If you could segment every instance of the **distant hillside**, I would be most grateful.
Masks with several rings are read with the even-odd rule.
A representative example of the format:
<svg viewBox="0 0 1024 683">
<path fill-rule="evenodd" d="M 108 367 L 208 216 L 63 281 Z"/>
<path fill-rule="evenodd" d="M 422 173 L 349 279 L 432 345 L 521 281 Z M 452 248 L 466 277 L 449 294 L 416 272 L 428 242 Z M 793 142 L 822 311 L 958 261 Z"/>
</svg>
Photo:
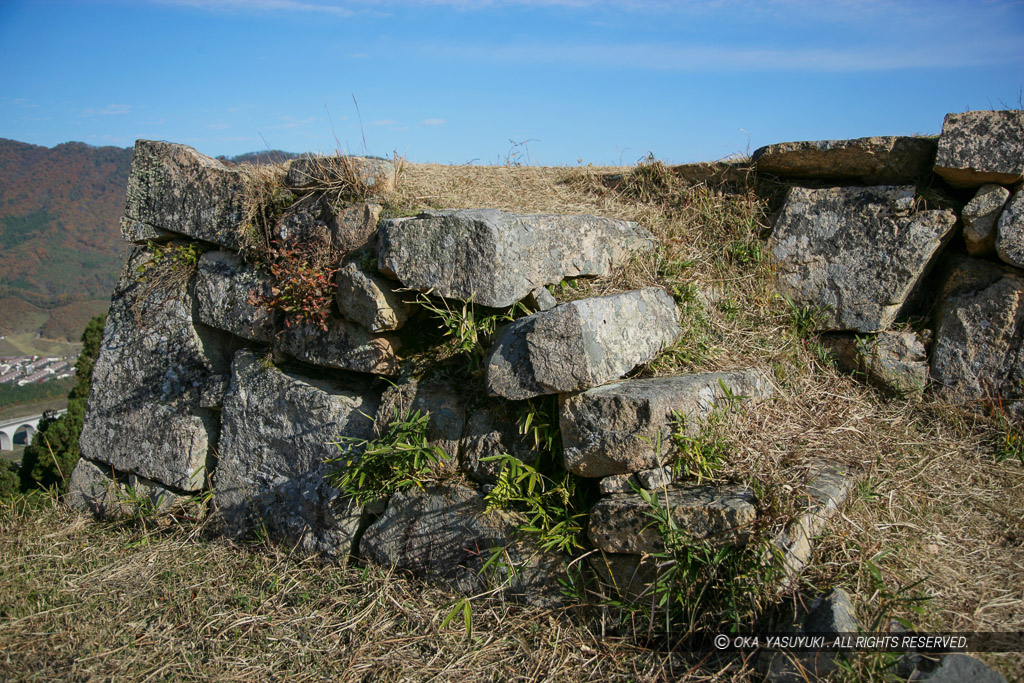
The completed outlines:
<svg viewBox="0 0 1024 683">
<path fill-rule="evenodd" d="M 44 337 L 77 340 L 89 318 L 104 310 L 119 273 L 126 247 L 120 236 L 119 222 L 124 210 L 125 191 L 133 152 L 131 148 L 95 147 L 78 142 L 64 143 L 51 148 L 0 138 L 0 334 L 18 332 L 40 332 Z M 231 163 L 278 163 L 299 155 L 277 150 L 253 152 L 222 160 Z"/>
</svg>

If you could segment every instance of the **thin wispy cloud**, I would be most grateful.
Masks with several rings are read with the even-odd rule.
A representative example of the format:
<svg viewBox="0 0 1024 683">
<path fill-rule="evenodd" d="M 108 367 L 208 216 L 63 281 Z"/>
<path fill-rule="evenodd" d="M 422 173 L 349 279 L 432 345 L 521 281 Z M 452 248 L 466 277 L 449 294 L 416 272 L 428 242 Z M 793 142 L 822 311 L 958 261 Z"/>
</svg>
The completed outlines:
<svg viewBox="0 0 1024 683">
<path fill-rule="evenodd" d="M 131 114 L 133 110 L 132 105 L 122 104 L 110 104 L 98 112 L 101 115 L 124 115 Z"/>
<path fill-rule="evenodd" d="M 371 121 L 369 125 L 374 126 L 392 126 L 396 125 L 396 121 L 392 119 L 381 119 L 377 120 Z"/>
<path fill-rule="evenodd" d="M 447 120 L 440 118 L 428 118 L 423 120 L 418 124 L 421 126 L 440 126 L 445 124 Z"/>
</svg>

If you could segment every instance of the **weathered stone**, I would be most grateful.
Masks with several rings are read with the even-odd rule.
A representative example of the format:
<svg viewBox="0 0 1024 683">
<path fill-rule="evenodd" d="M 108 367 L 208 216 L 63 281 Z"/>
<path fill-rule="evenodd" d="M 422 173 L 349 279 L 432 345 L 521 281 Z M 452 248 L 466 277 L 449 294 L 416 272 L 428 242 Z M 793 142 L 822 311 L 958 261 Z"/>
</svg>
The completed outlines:
<svg viewBox="0 0 1024 683">
<path fill-rule="evenodd" d="M 611 475 L 601 478 L 599 485 L 599 492 L 604 495 L 618 493 L 633 493 L 641 486 L 635 474 L 619 474 L 617 475 Z"/>
<path fill-rule="evenodd" d="M 353 549 L 362 509 L 324 480 L 330 467 L 325 460 L 342 456 L 336 444 L 340 437 L 370 438 L 374 424 L 368 416 L 377 411 L 378 395 L 366 385 L 307 378 L 262 365 L 255 353 L 241 350 L 233 359 L 231 387 L 225 397 L 218 466 L 214 477 L 217 518 L 224 533 L 236 537 L 261 528 L 298 551 L 343 561 Z"/>
<path fill-rule="evenodd" d="M 855 478 L 847 467 L 835 463 L 823 462 L 812 462 L 805 476 L 803 487 L 796 491 L 802 509 L 794 520 L 773 540 L 785 578 L 781 587 L 790 586 L 810 560 L 813 550 L 813 542 L 824 530 L 827 523 L 839 510 L 848 498 L 853 489 Z"/>
<path fill-rule="evenodd" d="M 833 180 L 854 180 L 870 185 L 890 185 L 912 183 L 922 176 L 930 172 L 936 155 L 937 141 L 931 138 L 889 136 L 839 140 L 789 142 L 770 145 L 756 150 L 752 156 L 758 173 L 769 173 L 785 177 Z"/>
<path fill-rule="evenodd" d="M 653 469 L 643 470 L 636 473 L 637 480 L 642 488 L 646 490 L 656 490 L 670 485 L 673 480 L 673 473 L 671 467 L 659 467 Z"/>
<path fill-rule="evenodd" d="M 804 631 L 809 634 L 857 634 L 860 630 L 860 623 L 856 614 L 856 610 L 848 593 L 841 588 L 837 587 L 813 602 L 804 620 Z"/>
<path fill-rule="evenodd" d="M 1005 262 L 1024 269 L 1024 190 L 1018 190 L 1003 211 L 998 221 L 997 236 L 995 246 L 1000 258 Z"/>
<path fill-rule="evenodd" d="M 129 515 L 158 513 L 185 502 L 187 498 L 152 481 L 133 474 L 123 475 L 120 480 L 109 466 L 103 466 L 81 457 L 71 474 L 66 501 L 70 507 L 103 518 L 109 518 Z"/>
<path fill-rule="evenodd" d="M 178 234 L 157 228 L 127 217 L 123 215 L 120 221 L 121 234 L 124 240 L 130 243 L 142 245 L 146 245 L 150 242 L 156 242 L 160 243 L 169 241 L 181 237 Z"/>
<path fill-rule="evenodd" d="M 366 530 L 360 543 L 360 554 L 381 565 L 406 569 L 425 577 L 444 580 L 461 592 L 471 593 L 483 587 L 479 572 L 491 548 L 507 546 L 517 527 L 510 516 L 502 511 L 485 512 L 484 498 L 468 487 L 455 485 L 422 489 L 416 487 L 394 494 L 384 515 Z"/>
<path fill-rule="evenodd" d="M 720 545 L 745 543 L 749 526 L 756 518 L 753 492 L 743 487 L 733 486 L 717 488 L 706 485 L 651 492 L 661 507 L 670 511 L 677 527 L 695 540 L 707 540 Z M 595 547 L 605 552 L 635 554 L 664 551 L 664 543 L 650 515 L 651 507 L 639 494 L 616 494 L 601 499 L 591 510 L 588 528 L 588 537 Z"/>
<path fill-rule="evenodd" d="M 466 423 L 466 400 L 462 392 L 451 382 L 436 376 L 428 379 L 413 379 L 390 387 L 384 391 L 375 420 L 375 429 L 378 434 L 385 433 L 389 424 L 396 419 L 402 420 L 416 412 L 429 415 L 426 437 L 429 445 L 440 448 L 448 457 L 439 469 L 446 472 L 455 472 L 458 467 L 458 457 L 460 442 Z"/>
<path fill-rule="evenodd" d="M 328 320 L 326 331 L 309 322 L 300 322 L 287 327 L 276 339 L 277 349 L 301 361 L 322 366 L 387 376 L 398 374 L 400 363 L 396 354 L 399 344 L 397 339 L 386 334 L 373 334 L 361 326 L 339 318 L 333 317 Z"/>
<path fill-rule="evenodd" d="M 358 198 L 383 195 L 393 189 L 396 173 L 393 163 L 384 159 L 352 156 L 308 156 L 295 159 L 290 162 L 287 169 L 286 183 L 289 188 L 306 189 L 339 190 L 343 196 Z"/>
<path fill-rule="evenodd" d="M 220 354 L 216 332 L 192 323 L 193 299 L 192 287 L 172 270 L 178 267 L 170 258 L 152 262 L 150 253 L 137 246 L 129 255 L 114 294 L 92 378 L 92 388 L 80 441 L 82 456 L 125 473 L 133 473 L 184 491 L 195 491 L 203 487 L 208 454 L 216 443 L 219 423 L 217 413 L 204 407 L 211 405 L 211 396 L 222 383 L 228 360 Z"/>
<path fill-rule="evenodd" d="M 897 671 L 903 678 L 916 683 L 1006 683 L 1007 679 L 980 660 L 970 655 L 957 653 L 930 656 L 909 652 L 898 665 Z"/>
<path fill-rule="evenodd" d="M 822 309 L 819 331 L 848 330 L 871 332 L 886 328 L 893 322 L 953 231 L 957 216 L 951 211 L 914 211 L 914 187 L 862 187 L 817 189 L 791 188 L 770 241 L 770 247 L 777 266 L 775 281 L 779 291 L 798 305 Z"/>
<path fill-rule="evenodd" d="M 943 297 L 936 310 L 936 336 L 931 366 L 931 378 L 948 398 L 999 405 L 1010 415 L 1020 419 L 1024 414 L 1024 277 L 1008 268 L 1002 268 L 990 263 L 963 258 L 955 260 L 943 290 Z"/>
<path fill-rule="evenodd" d="M 665 563 L 649 555 L 597 552 L 587 554 L 587 562 L 596 575 L 605 594 L 612 598 L 636 602 L 644 600 L 650 600 L 652 589 L 665 567 Z"/>
<path fill-rule="evenodd" d="M 284 214 L 275 224 L 273 230 L 273 237 L 279 241 L 290 241 L 300 243 L 320 242 L 326 244 L 331 243 L 331 229 L 325 218 L 326 214 L 322 193 L 313 193 L 298 199 L 288 207 Z"/>
<path fill-rule="evenodd" d="M 726 390 L 737 396 L 758 398 L 771 395 L 772 387 L 763 374 L 755 370 L 701 373 L 671 377 L 629 380 L 608 384 L 574 395 L 561 397 L 560 422 L 566 469 L 580 476 L 602 477 L 658 468 L 668 461 L 676 450 L 671 437 L 677 415 L 684 417 L 686 433 L 697 433 L 705 417 L 726 397 Z"/>
<path fill-rule="evenodd" d="M 582 390 L 622 376 L 635 367 L 650 360 L 679 335 L 678 311 L 671 296 L 661 288 L 647 288 L 608 296 L 578 300 L 557 306 L 549 311 L 533 314 L 511 323 L 499 334 L 486 362 L 486 380 L 488 393 L 515 400 L 539 395 Z"/>
<path fill-rule="evenodd" d="M 155 141 L 137 140 L 126 192 L 125 217 L 153 228 L 170 231 L 233 249 L 239 249 L 243 208 L 244 180 L 241 172 L 183 145 Z"/>
<path fill-rule="evenodd" d="M 396 330 L 402 327 L 412 312 L 411 307 L 405 303 L 389 282 L 377 276 L 365 272 L 354 263 L 349 263 L 338 272 L 336 279 L 338 289 L 336 298 L 339 311 L 346 318 L 361 325 L 372 332 L 378 332 Z"/>
<path fill-rule="evenodd" d="M 1001 111 L 971 111 L 959 114 L 948 113 L 944 120 L 935 163 L 935 172 L 955 187 L 978 187 L 987 183 L 1011 185 L 1021 180 L 1024 173 L 1024 111 L 1005 110 Z"/>
<path fill-rule="evenodd" d="M 884 331 L 877 334 L 860 337 L 848 334 L 825 334 L 820 341 L 833 353 L 839 365 L 851 372 L 862 374 L 872 383 L 901 396 L 920 396 L 928 382 L 929 370 L 925 345 L 914 331 Z"/>
<path fill-rule="evenodd" d="M 965 206 L 961 214 L 964 225 L 963 232 L 968 253 L 975 256 L 985 255 L 994 251 L 997 232 L 996 227 L 998 219 L 1010 195 L 1009 190 L 998 185 L 988 184 L 980 187 L 973 199 Z"/>
<path fill-rule="evenodd" d="M 370 203 L 360 203 L 347 206 L 342 209 L 329 220 L 332 238 L 332 244 L 337 251 L 348 253 L 374 244 L 377 227 L 382 210 L 381 205 Z"/>
<path fill-rule="evenodd" d="M 547 311 L 556 306 L 557 302 L 554 296 L 550 293 L 546 287 L 539 287 L 530 292 L 525 301 L 527 307 L 535 311 Z"/>
<path fill-rule="evenodd" d="M 540 215 L 519 215 L 491 209 L 425 211 L 416 217 L 390 219 L 380 222 L 378 240 L 378 269 L 387 276 L 397 278 L 407 287 L 491 307 L 505 307 L 513 305 L 539 286 L 557 283 L 567 277 L 608 274 L 613 266 L 622 263 L 634 252 L 654 249 L 655 241 L 647 231 L 635 223 L 591 216 Z"/>
<path fill-rule="evenodd" d="M 199 260 L 195 287 L 198 318 L 203 323 L 249 340 L 268 343 L 273 341 L 275 331 L 274 318 L 268 309 L 256 302 L 269 299 L 271 295 L 272 281 L 270 277 L 244 262 L 237 254 L 227 251 L 210 251 L 202 255 Z"/>
<path fill-rule="evenodd" d="M 530 465 L 536 463 L 539 453 L 530 437 L 519 432 L 517 421 L 508 404 L 496 399 L 475 406 L 468 416 L 460 447 L 460 461 L 462 469 L 475 481 L 486 483 L 495 482 L 503 466 L 501 460 L 483 461 L 488 457 L 508 455 Z"/>
</svg>

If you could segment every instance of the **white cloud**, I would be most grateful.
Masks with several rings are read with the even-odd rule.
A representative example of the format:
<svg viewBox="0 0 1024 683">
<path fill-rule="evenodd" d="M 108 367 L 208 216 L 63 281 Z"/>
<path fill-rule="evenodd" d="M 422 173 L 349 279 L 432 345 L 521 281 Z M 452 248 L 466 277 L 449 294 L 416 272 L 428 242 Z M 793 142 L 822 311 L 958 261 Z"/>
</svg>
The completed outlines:
<svg viewBox="0 0 1024 683">
<path fill-rule="evenodd" d="M 133 109 L 132 105 L 120 104 L 109 104 L 98 112 L 101 115 L 122 115 L 131 114 Z"/>
<path fill-rule="evenodd" d="M 419 125 L 424 126 L 438 126 L 446 124 L 446 120 L 441 118 L 428 118 L 421 121 Z"/>
<path fill-rule="evenodd" d="M 376 120 L 370 123 L 371 126 L 392 126 L 396 125 L 396 121 L 392 119 L 382 119 Z"/>
</svg>

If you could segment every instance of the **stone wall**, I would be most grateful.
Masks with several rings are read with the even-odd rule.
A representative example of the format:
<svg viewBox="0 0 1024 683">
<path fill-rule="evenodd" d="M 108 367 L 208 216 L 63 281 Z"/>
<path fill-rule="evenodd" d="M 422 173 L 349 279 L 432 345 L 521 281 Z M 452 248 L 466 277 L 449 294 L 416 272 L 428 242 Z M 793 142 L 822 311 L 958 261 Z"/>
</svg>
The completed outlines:
<svg viewBox="0 0 1024 683">
<path fill-rule="evenodd" d="M 264 184 L 270 193 L 254 199 L 252 171 L 226 166 L 180 144 L 137 142 L 122 232 L 133 246 L 112 301 L 81 439 L 82 458 L 71 480 L 71 503 L 100 514 L 117 514 L 142 495 L 157 509 L 209 492 L 216 529 L 233 538 L 265 534 L 301 551 L 341 562 L 354 555 L 446 581 L 464 591 L 478 591 L 488 551 L 501 547 L 511 567 L 507 590 L 534 600 L 549 599 L 566 559 L 531 544 L 513 512 L 486 509 L 505 455 L 535 465 L 542 447 L 520 431 L 517 419 L 540 397 L 558 395 L 555 423 L 564 445 L 564 469 L 599 490 L 585 533 L 601 560 L 594 568 L 620 585 L 644 581 L 644 554 L 660 548 L 642 490 L 659 491 L 678 527 L 715 544 L 742 544 L 757 519 L 756 495 L 748 488 L 673 480 L 673 432 L 682 417 L 692 431 L 720 404 L 771 399 L 774 378 L 760 367 L 645 379 L 622 379 L 678 339 L 681 329 L 675 300 L 658 287 L 556 304 L 545 287 L 570 278 L 606 275 L 637 252 L 655 249 L 655 239 L 642 225 L 595 216 L 517 215 L 491 209 L 441 210 L 383 219 L 375 198 L 391 189 L 396 171 L 387 161 L 352 158 L 299 158 Z M 926 388 L 983 410 L 997 407 L 1018 422 L 1024 410 L 1024 196 L 1024 123 L 1021 112 L 972 112 L 947 117 L 940 138 L 887 138 L 779 144 L 758 150 L 750 164 L 677 168 L 693 176 L 777 175 L 791 185 L 770 240 L 778 290 L 796 304 L 817 310 L 818 330 L 842 362 L 891 391 L 913 396 Z M 337 444 L 356 444 L 345 456 L 358 462 L 360 445 L 417 411 L 428 416 L 426 443 L 444 454 L 427 484 L 362 502 L 331 484 L 347 465 Z M 319 257 L 336 266 L 327 317 L 290 317 L 263 304 L 282 293 L 263 248 L 273 240 L 316 246 Z M 850 492 L 851 472 L 826 462 L 808 469 L 806 510 L 775 539 L 789 575 L 807 564 L 811 541 Z M 509 321 L 473 360 L 476 372 L 429 360 L 438 322 L 425 307 L 461 308 L 508 312 Z M 935 177 L 951 188 L 940 202 L 927 190 Z M 903 323 L 919 313 L 916 328 Z"/>
</svg>

